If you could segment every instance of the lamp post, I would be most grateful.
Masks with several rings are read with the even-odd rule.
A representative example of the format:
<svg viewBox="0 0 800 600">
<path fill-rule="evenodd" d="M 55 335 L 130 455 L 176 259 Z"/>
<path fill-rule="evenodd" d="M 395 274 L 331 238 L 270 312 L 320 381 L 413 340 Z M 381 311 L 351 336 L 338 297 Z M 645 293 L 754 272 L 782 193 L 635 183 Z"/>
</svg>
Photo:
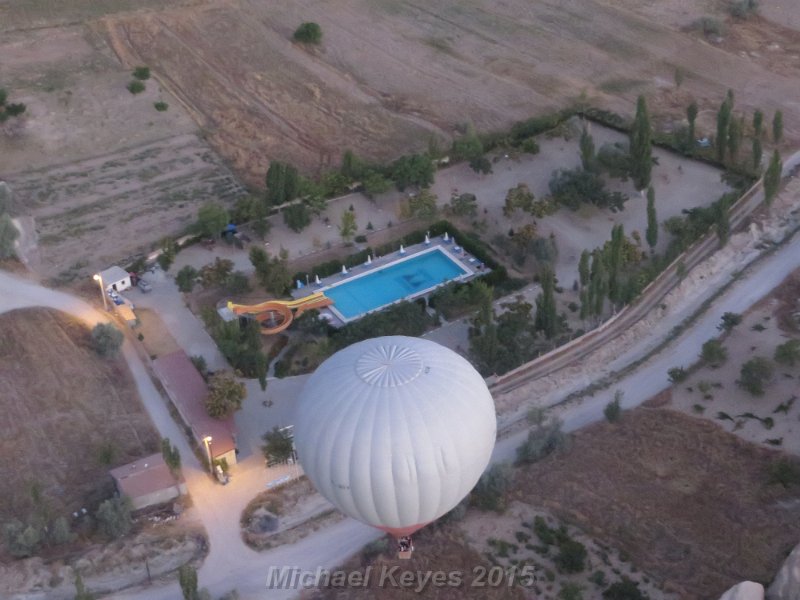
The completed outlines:
<svg viewBox="0 0 800 600">
<path fill-rule="evenodd" d="M 213 474 L 214 471 L 213 466 L 213 461 L 211 451 L 211 443 L 213 438 L 210 436 L 204 436 L 203 440 L 206 450 L 208 459 L 210 472 Z"/>
<path fill-rule="evenodd" d="M 94 274 L 93 279 L 98 282 L 99 286 L 100 286 L 104 309 L 106 311 L 108 310 L 106 294 L 103 284 L 102 278 L 100 274 Z"/>
</svg>

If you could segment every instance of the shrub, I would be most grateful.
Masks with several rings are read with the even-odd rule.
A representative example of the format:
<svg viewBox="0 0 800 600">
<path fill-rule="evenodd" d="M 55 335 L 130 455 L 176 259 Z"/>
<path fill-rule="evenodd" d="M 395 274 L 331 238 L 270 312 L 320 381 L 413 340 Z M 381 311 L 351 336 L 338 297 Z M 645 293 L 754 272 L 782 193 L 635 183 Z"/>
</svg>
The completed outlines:
<svg viewBox="0 0 800 600">
<path fill-rule="evenodd" d="M 614 400 L 607 404 L 604 410 L 604 415 L 607 420 L 612 423 L 618 421 L 621 416 L 621 400 L 623 396 L 623 392 L 621 390 L 617 390 L 614 396 Z"/>
<path fill-rule="evenodd" d="M 295 41 L 308 44 L 320 44 L 322 37 L 322 31 L 320 25 L 314 22 L 303 22 L 295 31 L 293 37 Z"/>
<path fill-rule="evenodd" d="M 10 103 L 5 106 L 5 113 L 9 116 L 15 117 L 20 115 L 25 112 L 27 107 L 24 103 Z"/>
<path fill-rule="evenodd" d="M 704 362 L 713 368 L 716 368 L 722 365 L 727 359 L 727 351 L 720 340 L 712 339 L 705 342 L 702 347 L 701 353 L 701 357 Z"/>
<path fill-rule="evenodd" d="M 784 458 L 781 458 L 770 465 L 768 473 L 768 481 L 772 484 L 779 484 L 786 488 L 795 485 L 800 484 L 800 468 L 796 463 Z"/>
<path fill-rule="evenodd" d="M 4 524 L 3 529 L 3 536 L 5 545 L 8 553 L 17 558 L 21 558 L 30 556 L 34 554 L 38 548 L 41 542 L 41 533 L 39 529 L 35 528 L 31 525 L 25 525 L 20 521 L 16 519 Z"/>
<path fill-rule="evenodd" d="M 760 357 L 756 357 L 743 364 L 740 370 L 740 377 L 737 381 L 738 385 L 756 397 L 764 394 L 764 387 L 773 374 L 773 368 L 770 362 L 766 358 Z"/>
<path fill-rule="evenodd" d="M 674 367 L 668 370 L 668 374 L 669 380 L 673 383 L 680 383 L 684 381 L 688 378 L 689 374 L 685 368 L 681 367 Z"/>
<path fill-rule="evenodd" d="M 569 573 L 578 573 L 584 571 L 587 554 L 585 546 L 576 540 L 566 539 L 559 544 L 559 552 L 555 559 L 555 564 L 562 572 Z"/>
<path fill-rule="evenodd" d="M 721 323 L 718 325 L 718 329 L 722 331 L 729 332 L 736 326 L 740 324 L 742 320 L 742 315 L 737 313 L 727 312 L 722 315 L 721 319 Z"/>
<path fill-rule="evenodd" d="M 247 275 L 240 271 L 234 271 L 225 278 L 224 287 L 227 292 L 232 295 L 240 295 L 249 292 L 251 289 Z"/>
<path fill-rule="evenodd" d="M 739 18 L 746 18 L 758 12 L 758 0 L 732 0 L 728 8 L 729 13 L 734 17 Z"/>
<path fill-rule="evenodd" d="M 109 539 L 117 539 L 125 535 L 130 532 L 132 525 L 131 511 L 132 506 L 128 497 L 117 497 L 105 501 L 100 505 L 95 515 L 100 529 Z"/>
<path fill-rule="evenodd" d="M 175 278 L 176 283 L 180 291 L 186 293 L 191 292 L 194 286 L 198 273 L 196 269 L 190 265 L 186 265 L 179 270 Z"/>
<path fill-rule="evenodd" d="M 297 203 L 286 207 L 282 211 L 283 218 L 284 222 L 289 228 L 298 233 L 307 227 L 311 222 L 311 214 L 309 208 L 304 203 Z"/>
<path fill-rule="evenodd" d="M 470 496 L 470 504 L 484 511 L 492 510 L 502 514 L 506 507 L 506 500 L 505 495 L 509 488 L 512 482 L 512 469 L 510 465 L 506 464 L 494 464 L 480 479 L 473 490 Z"/>
<path fill-rule="evenodd" d="M 230 373 L 222 372 L 212 376 L 209 381 L 209 391 L 206 401 L 206 409 L 209 416 L 216 418 L 223 419 L 240 409 L 243 401 L 247 393 L 245 386 L 240 382 Z"/>
<path fill-rule="evenodd" d="M 149 67 L 145 66 L 137 66 L 132 73 L 134 78 L 144 81 L 150 78 L 150 71 Z"/>
<path fill-rule="evenodd" d="M 719 19 L 708 16 L 704 16 L 693 23 L 694 28 L 700 30 L 703 34 L 707 36 L 711 35 L 720 36 L 724 33 L 724 25 Z"/>
<path fill-rule="evenodd" d="M 774 359 L 777 363 L 788 366 L 794 366 L 795 364 L 800 363 L 800 340 L 790 340 L 777 346 L 774 353 Z"/>
<path fill-rule="evenodd" d="M 160 112 L 164 112 L 168 110 L 169 104 L 163 101 L 158 101 L 154 103 L 154 105 L 155 109 Z"/>
<path fill-rule="evenodd" d="M 270 431 L 266 433 L 262 436 L 264 443 L 261 448 L 265 458 L 270 465 L 284 463 L 291 458 L 294 450 L 293 438 L 285 431 L 276 426 Z"/>
<path fill-rule="evenodd" d="M 638 584 L 623 575 L 622 580 L 611 585 L 603 592 L 602 597 L 606 600 L 647 600 L 648 597 L 639 589 Z"/>
<path fill-rule="evenodd" d="M 136 95 L 144 91 L 146 88 L 145 84 L 141 81 L 137 79 L 130 82 L 127 86 L 128 91 L 132 94 Z"/>
<path fill-rule="evenodd" d="M 525 442 L 517 448 L 516 464 L 530 464 L 542 459 L 553 452 L 566 446 L 568 442 L 568 436 L 561 430 L 561 421 L 553 421 L 553 422 L 531 430 Z"/>
<path fill-rule="evenodd" d="M 112 357 L 116 355 L 122 345 L 124 337 L 122 332 L 117 329 L 112 323 L 99 323 L 92 329 L 91 336 L 91 345 L 94 351 L 104 357 Z"/>
<path fill-rule="evenodd" d="M 54 544 L 64 544 L 72 541 L 75 537 L 70 528 L 69 523 L 65 517 L 61 516 L 55 519 L 49 533 L 50 538 Z"/>
</svg>

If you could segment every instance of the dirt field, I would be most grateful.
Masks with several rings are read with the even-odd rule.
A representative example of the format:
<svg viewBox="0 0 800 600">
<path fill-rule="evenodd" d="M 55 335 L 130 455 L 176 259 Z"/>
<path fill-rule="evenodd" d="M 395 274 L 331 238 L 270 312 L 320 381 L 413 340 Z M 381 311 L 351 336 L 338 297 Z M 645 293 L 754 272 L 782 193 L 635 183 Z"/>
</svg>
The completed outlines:
<svg viewBox="0 0 800 600">
<path fill-rule="evenodd" d="M 284 158 L 312 172 L 335 163 L 346 147 L 381 161 L 409 150 L 425 148 L 429 138 L 452 136 L 457 125 L 470 121 L 480 130 L 503 128 L 515 120 L 561 106 L 585 92 L 594 102 L 628 114 L 637 95 L 645 92 L 657 107 L 681 117 L 690 96 L 696 97 L 701 107 L 699 122 L 713 127 L 713 115 L 727 87 L 736 90 L 737 108 L 760 107 L 769 113 L 784 103 L 787 137 L 796 136 L 800 107 L 783 100 L 792 96 L 800 63 L 800 34 L 763 18 L 728 24 L 728 33 L 716 47 L 696 33 L 679 29 L 705 14 L 721 15 L 722 2 L 569 0 L 532 3 L 520 0 L 498 4 L 487 0 L 419 2 L 350 0 L 333 4 L 312 0 L 286 4 L 238 0 L 159 12 L 106 17 L 98 27 L 127 66 L 149 63 L 165 86 L 179 96 L 210 135 L 209 141 L 249 183 L 261 183 L 269 158 Z M 290 43 L 291 33 L 301 20 L 319 21 L 325 36 L 321 48 L 309 50 Z M 680 93 L 675 93 L 673 79 L 677 64 L 687 73 Z"/>
<path fill-rule="evenodd" d="M 88 347 L 88 330 L 81 324 L 57 312 L 44 309 L 15 310 L 0 317 L 0 379 L 3 383 L 0 417 L 0 451 L 4 458 L 0 467 L 0 522 L 12 517 L 25 518 L 32 506 L 32 487 L 37 486 L 45 503 L 56 514 L 68 514 L 83 507 L 93 510 L 96 503 L 112 490 L 108 469 L 153 452 L 158 448 L 159 437 L 141 405 L 129 372 L 122 358 L 102 360 Z M 110 450 L 110 465 L 100 461 L 105 450 Z"/>
<path fill-rule="evenodd" d="M 775 347 L 789 340 L 800 337 L 798 327 L 791 316 L 799 310 L 797 289 L 800 284 L 800 272 L 796 272 L 781 285 L 775 292 L 748 311 L 741 324 L 721 340 L 728 353 L 727 361 L 718 368 L 700 367 L 685 381 L 673 386 L 669 406 L 683 412 L 708 419 L 721 427 L 750 442 L 767 447 L 777 448 L 796 455 L 800 454 L 800 432 L 797 377 L 800 377 L 800 368 L 776 364 L 773 359 Z M 765 394 L 760 397 L 753 396 L 736 384 L 742 364 L 755 356 L 767 358 L 774 367 L 774 375 L 765 387 Z"/>
<path fill-rule="evenodd" d="M 600 423 L 575 434 L 571 451 L 562 456 L 552 456 L 520 471 L 512 498 L 553 511 L 559 517 L 578 526 L 598 540 L 626 553 L 638 567 L 663 581 L 665 588 L 685 600 L 715 598 L 741 579 L 769 582 L 800 535 L 800 489 L 767 484 L 767 469 L 779 454 L 745 443 L 714 425 L 670 410 L 646 408 L 626 412 L 618 424 Z"/>
</svg>

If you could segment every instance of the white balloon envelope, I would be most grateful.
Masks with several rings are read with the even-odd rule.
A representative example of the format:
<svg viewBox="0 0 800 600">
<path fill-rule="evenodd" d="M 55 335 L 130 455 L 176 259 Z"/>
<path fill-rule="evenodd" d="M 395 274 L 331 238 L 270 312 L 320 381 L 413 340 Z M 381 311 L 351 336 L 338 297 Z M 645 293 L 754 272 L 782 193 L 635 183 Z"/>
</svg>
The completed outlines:
<svg viewBox="0 0 800 600">
<path fill-rule="evenodd" d="M 346 515 L 400 537 L 410 534 L 451 510 L 470 492 L 488 465 L 496 438 L 496 417 L 493 399 L 482 377 L 462 356 L 438 344 L 419 338 L 391 336 L 375 338 L 351 345 L 328 358 L 307 381 L 298 399 L 294 435 L 299 460 L 316 489 Z"/>
</svg>

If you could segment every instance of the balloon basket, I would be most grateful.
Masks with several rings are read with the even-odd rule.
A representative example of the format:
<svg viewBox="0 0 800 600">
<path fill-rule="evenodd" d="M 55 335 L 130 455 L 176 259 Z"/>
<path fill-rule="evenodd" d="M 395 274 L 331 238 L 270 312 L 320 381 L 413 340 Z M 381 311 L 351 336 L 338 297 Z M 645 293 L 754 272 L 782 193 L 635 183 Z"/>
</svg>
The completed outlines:
<svg viewBox="0 0 800 600">
<path fill-rule="evenodd" d="M 413 551 L 411 550 L 406 550 L 404 551 L 399 551 L 398 554 L 398 558 L 401 559 L 406 560 L 411 559 Z"/>
</svg>

